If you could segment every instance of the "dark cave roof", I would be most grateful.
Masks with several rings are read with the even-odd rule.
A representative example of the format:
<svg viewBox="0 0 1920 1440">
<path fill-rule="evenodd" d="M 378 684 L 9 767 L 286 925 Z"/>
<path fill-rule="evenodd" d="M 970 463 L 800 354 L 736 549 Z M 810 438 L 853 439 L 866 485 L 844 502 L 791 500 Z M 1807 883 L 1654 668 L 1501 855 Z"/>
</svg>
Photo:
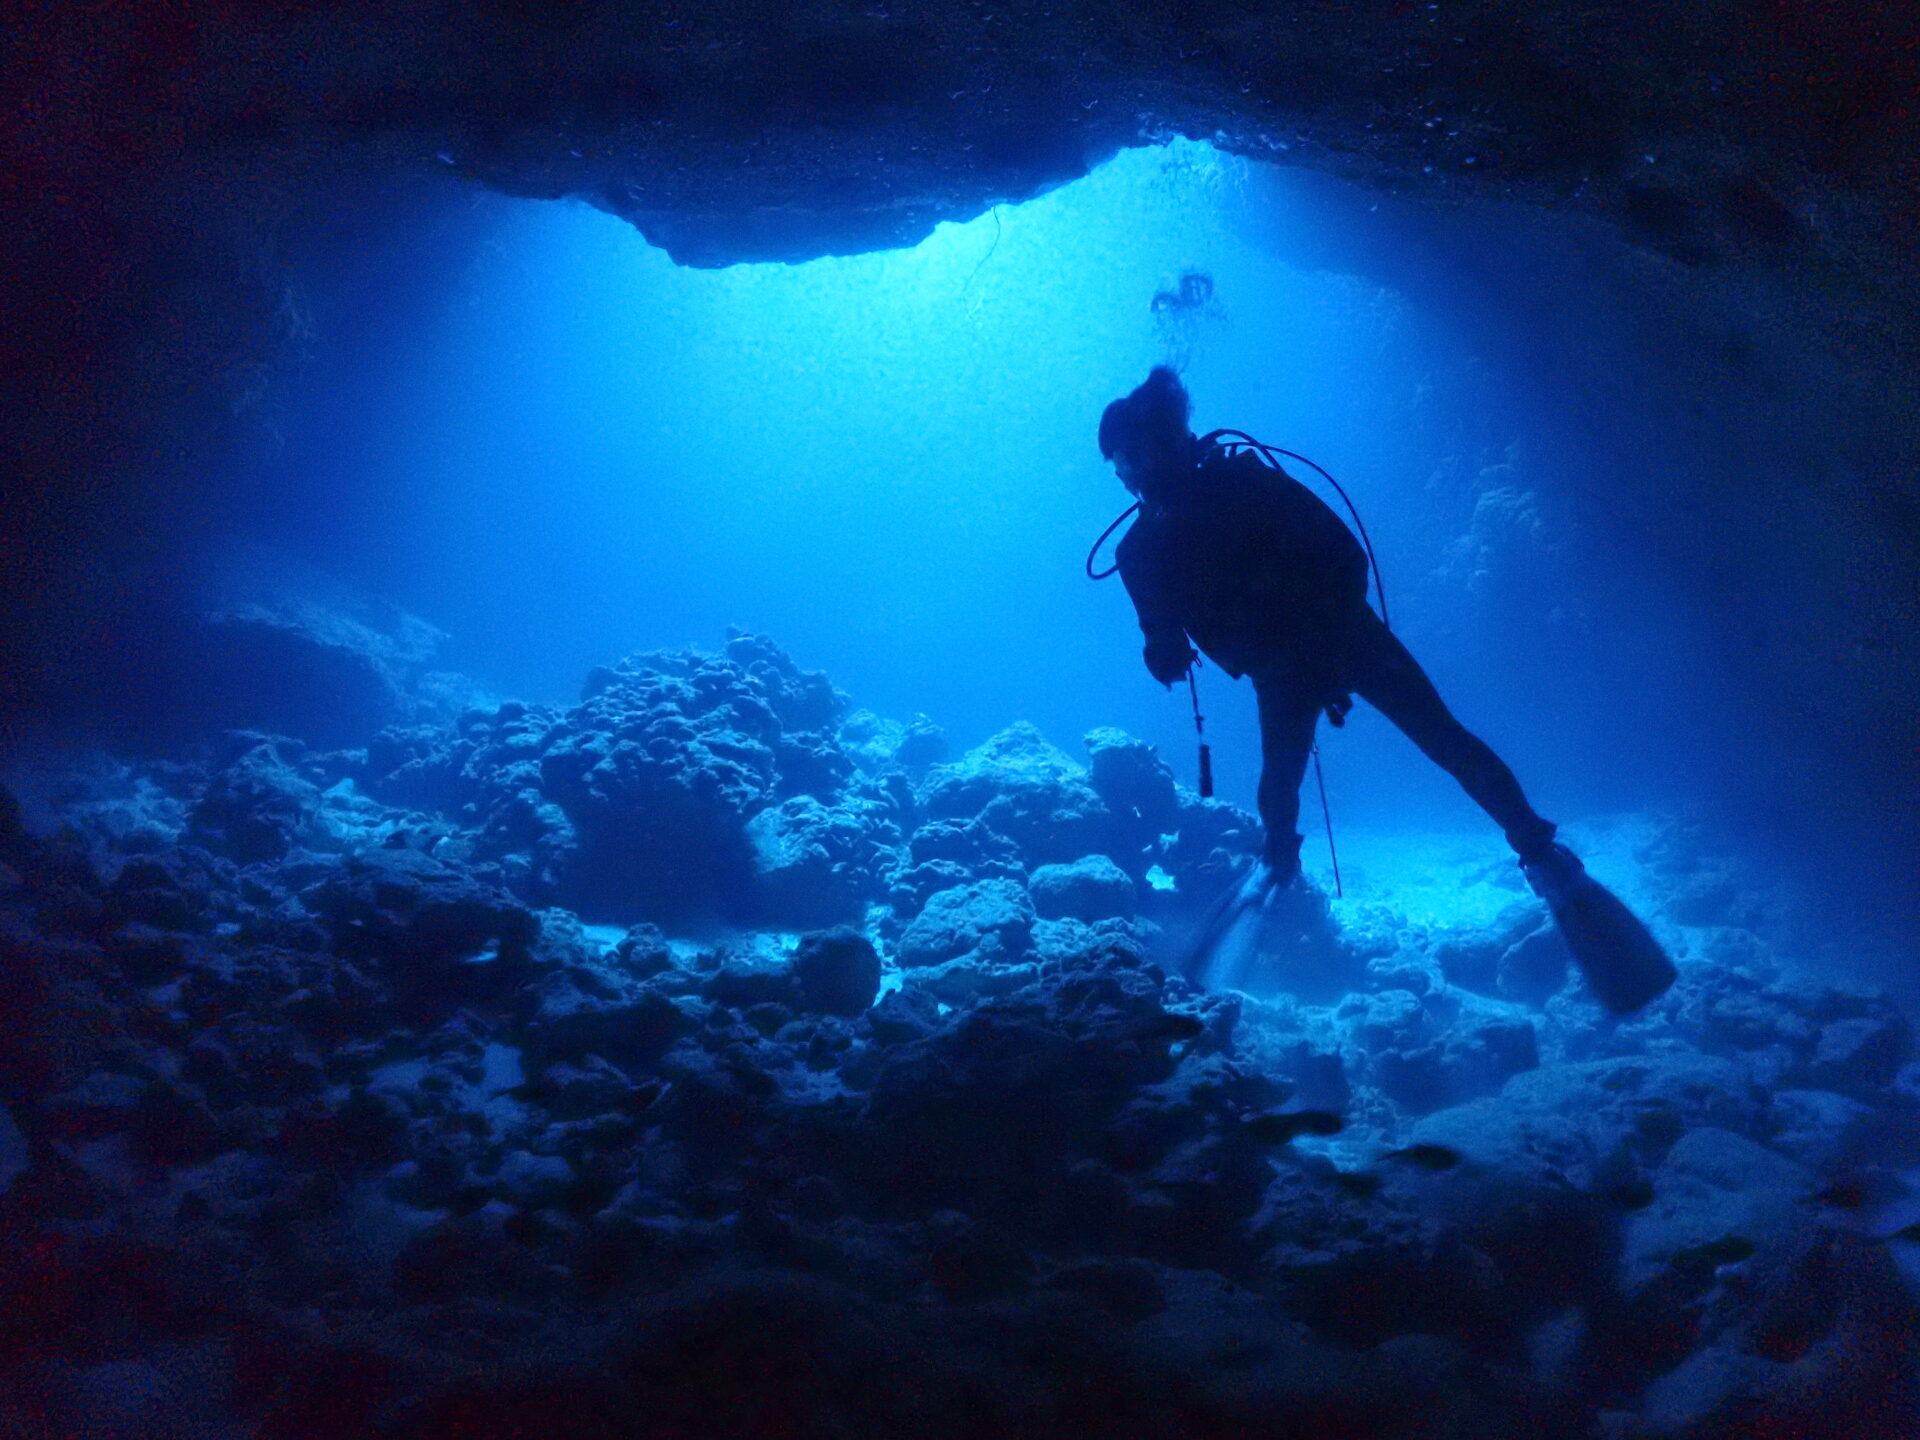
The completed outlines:
<svg viewBox="0 0 1920 1440">
<path fill-rule="evenodd" d="M 1263 3 L 1259 0 L 1068 0 L 1049 5 L 978 0 L 850 4 L 494 3 L 403 10 L 385 5 L 150 4 L 51 12 L 19 45 L 8 82 L 14 198 L 112 177 L 137 185 L 153 165 L 183 160 L 245 178 L 276 154 L 347 145 L 400 165 L 447 166 L 514 195 L 587 197 L 626 217 L 685 263 L 786 258 L 912 242 L 937 222 L 1029 196 L 1146 136 L 1183 132 L 1247 154 L 1338 171 L 1436 196 L 1508 196 L 1611 215 L 1641 242 L 1687 260 L 1839 247 L 1856 262 L 1897 264 L 1920 165 L 1920 12 L 1880 4 L 1795 1 L 1662 8 L 1622 3 Z"/>
</svg>

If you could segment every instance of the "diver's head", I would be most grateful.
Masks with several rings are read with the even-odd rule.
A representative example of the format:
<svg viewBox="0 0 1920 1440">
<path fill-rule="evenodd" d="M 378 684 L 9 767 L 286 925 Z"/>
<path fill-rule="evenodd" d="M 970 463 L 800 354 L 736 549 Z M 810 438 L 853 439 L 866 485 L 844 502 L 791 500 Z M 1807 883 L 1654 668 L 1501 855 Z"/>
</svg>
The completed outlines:
<svg viewBox="0 0 1920 1440">
<path fill-rule="evenodd" d="M 1178 375 L 1169 366 L 1156 366 L 1138 388 L 1106 407 L 1100 423 L 1098 438 L 1102 456 L 1111 461 L 1124 485 L 1136 495 L 1145 496 L 1185 475 L 1193 465 L 1194 439 L 1189 428 L 1190 398 Z"/>
</svg>

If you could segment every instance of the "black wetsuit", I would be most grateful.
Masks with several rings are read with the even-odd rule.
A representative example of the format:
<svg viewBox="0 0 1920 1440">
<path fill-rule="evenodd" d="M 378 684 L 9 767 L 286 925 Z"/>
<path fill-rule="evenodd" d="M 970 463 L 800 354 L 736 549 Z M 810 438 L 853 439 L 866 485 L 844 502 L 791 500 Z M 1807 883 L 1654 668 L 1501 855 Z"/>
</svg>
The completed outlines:
<svg viewBox="0 0 1920 1440">
<path fill-rule="evenodd" d="M 1342 521 L 1309 489 L 1245 451 L 1234 455 L 1208 446 L 1187 478 L 1142 503 L 1138 518 L 1116 548 L 1119 571 L 1140 618 L 1149 669 L 1163 682 L 1179 678 L 1192 644 L 1231 676 L 1251 675 L 1258 700 L 1263 760 L 1257 803 L 1268 834 L 1268 857 L 1287 874 L 1297 867 L 1299 790 L 1320 712 L 1355 692 L 1373 704 L 1498 822 L 1516 851 L 1527 856 L 1551 843 L 1555 827 L 1532 810 L 1511 770 L 1450 713 L 1420 665 L 1366 603 L 1368 565 L 1365 553 Z"/>
</svg>

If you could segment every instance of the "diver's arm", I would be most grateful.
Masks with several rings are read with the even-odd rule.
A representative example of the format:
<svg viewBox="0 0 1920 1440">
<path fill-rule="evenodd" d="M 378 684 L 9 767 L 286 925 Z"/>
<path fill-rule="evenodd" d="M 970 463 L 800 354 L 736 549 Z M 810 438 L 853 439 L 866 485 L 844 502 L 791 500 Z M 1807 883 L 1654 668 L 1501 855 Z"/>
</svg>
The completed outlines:
<svg viewBox="0 0 1920 1440">
<path fill-rule="evenodd" d="M 1173 616 L 1160 589 L 1151 580 L 1152 568 L 1124 550 L 1119 556 L 1121 577 L 1135 608 L 1144 639 L 1143 658 L 1150 674 L 1164 685 L 1170 685 L 1182 678 L 1196 657 L 1183 626 Z"/>
</svg>

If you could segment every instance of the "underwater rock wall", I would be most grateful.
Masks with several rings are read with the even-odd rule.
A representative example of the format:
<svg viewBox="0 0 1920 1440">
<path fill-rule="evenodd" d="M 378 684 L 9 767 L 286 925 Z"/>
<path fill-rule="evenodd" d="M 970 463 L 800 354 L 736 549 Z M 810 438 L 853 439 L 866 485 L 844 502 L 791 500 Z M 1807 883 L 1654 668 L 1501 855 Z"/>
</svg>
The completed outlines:
<svg viewBox="0 0 1920 1440">
<path fill-rule="evenodd" d="M 1252 993 L 1203 993 L 1174 973 L 1186 925 L 1258 847 L 1252 817 L 1181 790 L 1146 745 L 1096 730 L 1082 765 L 1021 724 L 948 764 L 932 726 L 877 720 L 759 637 L 735 635 L 722 652 L 645 655 L 596 673 L 572 710 L 503 705 L 338 752 L 237 732 L 169 759 L 67 761 L 35 778 L 37 829 L 0 793 L 0 1278 L 0 1424 L 27 1433 L 244 1436 L 1129 1435 L 1710 1437 L 1909 1434 L 1919 1400 L 1920 1075 L 1908 1020 L 1878 993 L 1811 981 L 1776 950 L 1762 897 L 1672 826 L 1627 828 L 1647 907 L 1681 959 L 1680 983 L 1643 1014 L 1615 1022 L 1589 1001 L 1510 867 L 1445 870 L 1442 883 L 1493 901 L 1463 920 L 1387 883 L 1315 920 Z"/>
<path fill-rule="evenodd" d="M 935 765 L 946 749 L 937 729 L 923 720 L 908 728 L 847 710 L 846 698 L 761 638 L 736 633 L 720 656 L 687 652 L 639 656 L 590 675 L 582 704 L 565 711 L 512 703 L 464 714 L 452 725 L 383 729 L 369 746 L 361 779 L 374 798 L 437 811 L 470 833 L 443 843 L 534 903 L 561 904 L 593 920 L 719 918 L 795 929 L 859 919 L 870 903 L 922 902 L 967 881 L 1021 880 L 1031 867 L 1062 872 L 1037 878 L 1054 917 L 1107 903 L 1130 912 L 1131 901 L 1101 900 L 1160 862 L 1178 867 L 1203 862 L 1196 845 L 1246 831 L 1247 817 L 1176 794 L 1171 774 L 1138 743 L 1111 731 L 1089 736 L 1090 770 L 1054 750 L 1029 726 L 1016 725 L 955 765 Z M 1197 809 L 1209 818 L 1182 846 L 1162 843 L 1180 832 L 1183 812 Z M 1061 868 L 1110 855 L 1105 875 Z"/>
</svg>

